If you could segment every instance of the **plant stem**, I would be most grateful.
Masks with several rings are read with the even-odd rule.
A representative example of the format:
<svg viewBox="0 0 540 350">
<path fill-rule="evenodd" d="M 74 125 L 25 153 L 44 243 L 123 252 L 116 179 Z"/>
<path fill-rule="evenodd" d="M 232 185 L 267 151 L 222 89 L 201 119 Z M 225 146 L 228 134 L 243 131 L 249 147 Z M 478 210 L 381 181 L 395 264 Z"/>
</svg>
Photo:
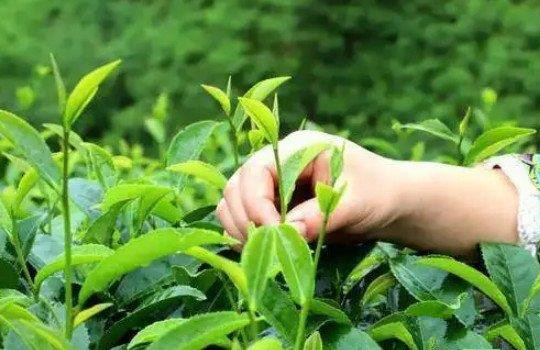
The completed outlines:
<svg viewBox="0 0 540 350">
<path fill-rule="evenodd" d="M 71 250 L 72 246 L 71 223 L 69 203 L 68 177 L 69 155 L 69 137 L 70 131 L 68 127 L 64 125 L 63 142 L 63 170 L 62 193 L 62 203 L 64 224 L 65 266 L 64 270 L 65 282 L 65 287 L 66 327 L 65 332 L 67 340 L 71 339 L 71 335 L 73 326 L 73 310 L 72 281 Z"/>
<path fill-rule="evenodd" d="M 227 118 L 230 128 L 230 137 L 233 150 L 233 155 L 235 167 L 236 170 L 238 168 L 240 164 L 239 159 L 238 138 L 237 132 L 232 120 L 232 119 L 229 115 Z"/>
<path fill-rule="evenodd" d="M 458 165 L 462 166 L 465 160 L 465 157 L 462 151 L 462 144 L 465 136 L 461 135 L 460 134 L 457 146 L 458 158 Z"/>
<path fill-rule="evenodd" d="M 302 306 L 301 311 L 295 344 L 294 350 L 300 350 L 303 348 L 305 340 L 305 329 L 307 318 L 309 311 L 309 303 L 313 296 L 313 294 L 306 303 Z M 327 210 L 324 214 L 323 221 L 318 238 L 315 253 L 312 275 L 315 282 L 317 271 L 318 265 L 327 230 L 326 229 L 328 221 L 329 216 L 329 212 Z"/>
<path fill-rule="evenodd" d="M 307 301 L 301 308 L 299 323 L 297 331 L 295 343 L 294 350 L 302 350 L 304 346 L 305 340 L 305 329 L 307 318 L 309 311 L 309 301 Z"/>
<path fill-rule="evenodd" d="M 278 142 L 273 147 L 275 161 L 276 165 L 276 169 L 278 180 L 278 187 L 280 207 L 280 222 L 283 223 L 286 221 L 286 216 L 287 210 L 285 202 L 285 199 L 283 191 L 283 187 L 282 168 L 280 160 Z"/>
<path fill-rule="evenodd" d="M 38 294 L 29 271 L 26 263 L 22 249 L 22 245 L 19 237 L 19 233 L 17 228 L 16 221 L 14 218 L 14 213 L 12 213 L 12 223 L 13 229 L 12 234 L 12 238 L 11 242 L 15 250 L 18 262 L 23 272 L 24 276 L 33 295 L 35 301 L 39 300 L 38 299 Z"/>
<path fill-rule="evenodd" d="M 258 335 L 256 320 L 255 315 L 253 311 L 249 310 L 248 313 L 249 318 L 250 322 L 250 327 L 251 337 L 253 341 L 257 339 L 257 333 Z"/>
</svg>

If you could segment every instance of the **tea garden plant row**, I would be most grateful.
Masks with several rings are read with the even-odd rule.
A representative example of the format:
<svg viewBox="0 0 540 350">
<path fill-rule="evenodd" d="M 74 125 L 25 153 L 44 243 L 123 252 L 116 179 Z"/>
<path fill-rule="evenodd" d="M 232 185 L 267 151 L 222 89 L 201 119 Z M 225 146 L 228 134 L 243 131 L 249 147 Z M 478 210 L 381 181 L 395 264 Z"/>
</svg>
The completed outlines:
<svg viewBox="0 0 540 350">
<path fill-rule="evenodd" d="M 519 246 L 489 243 L 480 244 L 482 264 L 476 268 L 444 255 L 419 255 L 409 249 L 381 242 L 346 248 L 324 247 L 326 232 L 324 226 L 315 245 L 310 247 L 292 226 L 286 224 L 285 215 L 301 171 L 321 152 L 331 153 L 330 183 L 317 183 L 315 192 L 325 223 L 335 209 L 346 186 L 335 184 L 341 173 L 343 148 L 321 143 L 300 150 L 286 159 L 279 159 L 280 118 L 276 89 L 290 78 L 280 77 L 260 81 L 237 99 L 232 98 L 230 78 L 225 91 L 213 86 L 201 86 L 220 106 L 224 120 L 201 121 L 183 128 L 166 145 L 165 118 L 159 102 L 144 126 L 162 150 L 162 159 L 149 159 L 125 143 L 123 154 L 113 155 L 108 149 L 83 140 L 73 129 L 105 79 L 119 66 L 120 61 L 109 63 L 84 76 L 71 92 L 67 93 L 55 60 L 50 56 L 58 97 L 59 124 L 46 124 L 40 132 L 19 116 L 0 109 L 1 148 L 8 161 L 0 204 L 0 338 L 3 349 L 200 349 L 204 348 L 251 349 L 475 349 L 508 348 L 532 350 L 540 348 L 540 285 L 538 260 Z M 225 234 L 212 212 L 228 177 L 248 155 L 262 147 L 271 147 L 277 164 L 281 223 L 276 226 L 252 226 L 240 257 L 229 248 L 240 243 Z M 438 120 L 394 126 L 398 132 L 422 131 L 455 145 L 454 162 L 470 166 L 533 134 L 535 130 L 506 126 L 487 130 L 471 139 L 469 125 L 475 113 L 468 111 L 455 132 Z M 180 208 L 198 206 L 187 213 Z M 59 152 L 50 151 L 57 141 Z M 273 97 L 272 108 L 264 103 Z"/>
</svg>

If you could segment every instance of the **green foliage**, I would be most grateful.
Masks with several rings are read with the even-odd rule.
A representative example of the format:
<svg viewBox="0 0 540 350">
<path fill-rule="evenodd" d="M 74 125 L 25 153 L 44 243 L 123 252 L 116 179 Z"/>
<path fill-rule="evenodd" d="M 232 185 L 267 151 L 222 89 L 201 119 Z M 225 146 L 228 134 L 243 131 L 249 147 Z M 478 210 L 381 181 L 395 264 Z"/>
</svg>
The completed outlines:
<svg viewBox="0 0 540 350">
<path fill-rule="evenodd" d="M 485 349 L 503 344 L 521 350 L 538 349 L 540 270 L 537 259 L 520 247 L 504 244 L 481 244 L 485 273 L 447 256 L 419 255 L 410 249 L 379 242 L 348 248 L 326 245 L 326 226 L 347 187 L 339 178 L 344 167 L 345 146 L 322 143 L 299 150 L 280 162 L 279 129 L 288 122 L 290 95 L 280 92 L 279 101 L 287 101 L 287 109 L 279 105 L 276 91 L 289 77 L 270 78 L 255 84 L 244 94 L 232 90 L 230 77 L 225 91 L 206 85 L 202 87 L 221 105 L 227 121 L 200 121 L 183 128 L 174 135 L 168 132 L 169 111 L 176 102 L 175 91 L 161 91 L 138 127 L 149 133 L 159 150 L 159 158 L 150 158 L 140 146 L 123 141 L 118 148 L 92 142 L 69 129 L 118 62 L 99 68 L 83 78 L 68 98 L 55 59 L 51 57 L 52 69 L 35 74 L 54 74 L 63 125 L 45 124 L 42 133 L 12 113 L 0 112 L 1 150 L 7 155 L 0 204 L 0 346 L 7 349 L 112 349 L 200 349 L 216 346 L 235 350 L 262 349 L 311 350 L 324 349 Z M 503 125 L 491 118 L 500 98 L 494 90 L 484 89 L 481 108 L 470 108 L 458 125 L 445 119 L 407 120 L 395 126 L 397 143 L 375 138 L 365 140 L 364 146 L 412 160 L 439 156 L 452 163 L 478 161 L 505 148 L 523 145 L 534 130 Z M 228 177 L 267 140 L 276 160 L 282 223 L 250 228 L 241 254 L 233 252 L 240 243 L 225 234 L 214 212 Z M 330 156 L 328 183 L 316 183 L 314 194 L 319 204 L 323 222 L 314 250 L 285 218 L 301 173 L 323 151 Z M 427 132 L 441 140 L 415 141 L 410 153 L 403 148 L 410 142 L 411 130 Z M 61 142 L 60 153 L 52 153 L 56 140 Z M 29 88 L 18 96 L 28 103 Z M 274 97 L 272 109 L 265 104 L 272 93 Z M 128 78 L 121 72 L 118 79 L 124 84 Z M 211 103 L 197 105 L 202 112 Z M 306 121 L 302 128 L 318 127 Z M 327 110 L 328 99 L 318 107 Z M 357 101 L 346 96 L 347 105 Z M 39 93 L 31 104 L 39 104 Z M 250 127 L 243 124 L 250 117 Z"/>
</svg>

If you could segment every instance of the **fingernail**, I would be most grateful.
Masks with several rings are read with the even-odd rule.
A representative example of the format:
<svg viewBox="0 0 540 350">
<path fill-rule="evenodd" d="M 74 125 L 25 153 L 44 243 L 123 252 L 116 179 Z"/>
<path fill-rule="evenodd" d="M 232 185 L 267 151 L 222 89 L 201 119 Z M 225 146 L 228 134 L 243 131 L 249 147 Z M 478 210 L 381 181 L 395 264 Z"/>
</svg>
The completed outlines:
<svg viewBox="0 0 540 350">
<path fill-rule="evenodd" d="M 299 233 L 301 236 L 306 237 L 307 231 L 307 229 L 305 223 L 301 221 L 293 221 L 288 223 L 295 228 Z"/>
</svg>

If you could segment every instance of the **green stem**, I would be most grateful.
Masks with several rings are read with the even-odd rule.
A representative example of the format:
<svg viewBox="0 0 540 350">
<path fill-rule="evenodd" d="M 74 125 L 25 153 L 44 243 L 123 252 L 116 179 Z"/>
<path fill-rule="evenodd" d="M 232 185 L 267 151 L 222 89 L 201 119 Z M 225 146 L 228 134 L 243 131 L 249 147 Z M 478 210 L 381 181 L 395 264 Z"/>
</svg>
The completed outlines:
<svg viewBox="0 0 540 350">
<path fill-rule="evenodd" d="M 68 127 L 64 126 L 63 141 L 63 170 L 62 193 L 62 202 L 64 225 L 65 265 L 64 271 L 65 281 L 65 287 L 66 327 L 65 332 L 67 340 L 71 339 L 71 337 L 73 326 L 73 306 L 72 283 L 72 261 L 71 250 L 72 246 L 71 223 L 69 203 L 68 177 L 69 155 L 69 137 L 70 131 Z"/>
<path fill-rule="evenodd" d="M 294 350 L 300 350 L 303 348 L 305 340 L 305 329 L 307 318 L 309 311 L 309 300 L 313 299 L 313 294 L 306 303 L 302 307 L 299 322 L 295 344 Z M 315 253 L 312 275 L 315 281 L 318 266 L 322 249 L 327 231 L 326 229 L 328 221 L 329 215 L 328 210 L 324 214 L 323 221 L 318 238 Z"/>
<path fill-rule="evenodd" d="M 278 187 L 280 207 L 280 222 L 283 223 L 286 221 L 287 208 L 285 203 L 285 199 L 283 191 L 283 187 L 282 166 L 280 160 L 279 151 L 279 147 L 277 143 L 273 147 L 275 161 L 276 165 L 276 169 L 278 180 Z"/>
<path fill-rule="evenodd" d="M 309 311 L 309 301 L 302 305 L 300 316 L 299 323 L 297 331 L 295 343 L 294 350 L 302 350 L 304 346 L 305 340 L 305 329 L 307 318 Z"/>
<path fill-rule="evenodd" d="M 254 312 L 250 310 L 248 311 L 248 315 L 250 322 L 250 327 L 251 337 L 252 341 L 255 341 L 257 338 L 258 331 L 257 330 L 256 318 Z"/>
<path fill-rule="evenodd" d="M 39 300 L 38 299 L 38 294 L 29 271 L 26 263 L 22 249 L 22 245 L 20 241 L 19 235 L 16 222 L 14 218 L 14 213 L 12 213 L 12 223 L 13 229 L 12 234 L 12 238 L 11 242 L 15 250 L 18 262 L 23 272 L 24 276 L 33 295 L 35 301 Z"/>
<path fill-rule="evenodd" d="M 233 155 L 235 167 L 236 170 L 239 167 L 240 163 L 239 159 L 238 138 L 237 131 L 230 116 L 226 116 L 229 123 L 230 129 L 230 137 L 233 150 Z"/>
<path fill-rule="evenodd" d="M 457 146 L 458 158 L 458 165 L 463 165 L 465 159 L 464 155 L 462 151 L 462 145 L 464 138 L 464 136 L 460 134 Z"/>
</svg>

